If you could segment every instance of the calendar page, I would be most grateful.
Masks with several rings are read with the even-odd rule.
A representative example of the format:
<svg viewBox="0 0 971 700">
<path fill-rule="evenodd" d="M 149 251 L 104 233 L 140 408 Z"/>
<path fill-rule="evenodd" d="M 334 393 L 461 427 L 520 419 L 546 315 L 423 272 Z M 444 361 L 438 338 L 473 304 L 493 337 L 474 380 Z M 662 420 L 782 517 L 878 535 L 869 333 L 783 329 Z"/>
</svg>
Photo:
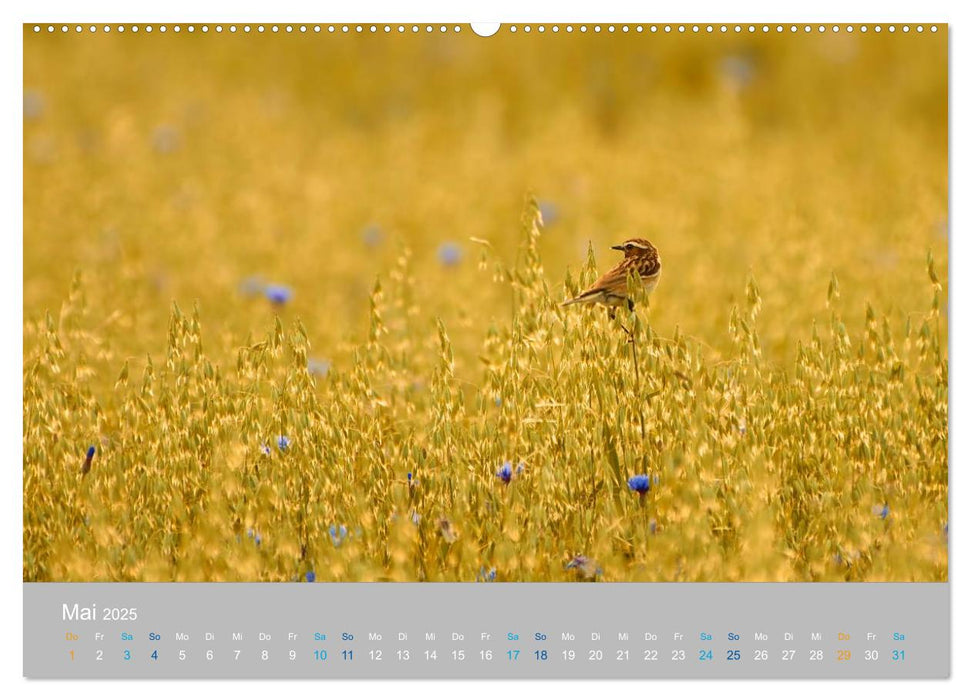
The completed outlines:
<svg viewBox="0 0 971 700">
<path fill-rule="evenodd" d="M 947 678 L 950 674 L 950 593 L 948 581 L 948 25 L 943 23 L 794 24 L 648 23 L 27 23 L 23 25 L 23 674 L 30 679 L 267 678 L 627 678 Z"/>
</svg>

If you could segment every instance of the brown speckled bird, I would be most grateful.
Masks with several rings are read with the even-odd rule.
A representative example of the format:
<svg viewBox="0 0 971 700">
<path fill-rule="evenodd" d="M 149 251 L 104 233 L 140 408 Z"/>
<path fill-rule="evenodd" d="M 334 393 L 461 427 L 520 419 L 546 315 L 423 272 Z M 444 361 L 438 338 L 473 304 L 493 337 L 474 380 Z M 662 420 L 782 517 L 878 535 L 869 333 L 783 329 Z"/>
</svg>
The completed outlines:
<svg viewBox="0 0 971 700">
<path fill-rule="evenodd" d="M 600 303 L 608 306 L 612 318 L 616 307 L 626 302 L 629 309 L 633 309 L 633 301 L 628 294 L 627 285 L 627 276 L 629 271 L 638 273 L 645 293 L 649 294 L 657 285 L 661 271 L 661 261 L 657 250 L 647 239 L 633 238 L 611 248 L 625 252 L 625 258 L 594 282 L 589 288 L 574 298 L 563 302 L 562 307 L 580 303 Z"/>
</svg>

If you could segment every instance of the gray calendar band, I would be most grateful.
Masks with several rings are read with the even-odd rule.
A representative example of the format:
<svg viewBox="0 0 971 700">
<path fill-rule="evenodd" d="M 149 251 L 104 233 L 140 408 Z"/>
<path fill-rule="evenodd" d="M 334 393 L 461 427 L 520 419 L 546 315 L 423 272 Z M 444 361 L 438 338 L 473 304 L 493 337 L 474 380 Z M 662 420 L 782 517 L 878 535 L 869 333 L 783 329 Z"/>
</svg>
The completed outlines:
<svg viewBox="0 0 971 700">
<path fill-rule="evenodd" d="M 948 583 L 890 584 L 718 584 L 374 583 L 316 584 L 184 583 L 24 583 L 24 675 L 30 678 L 807 678 L 945 678 L 950 674 L 950 591 Z M 96 620 L 81 619 L 92 607 Z"/>
</svg>

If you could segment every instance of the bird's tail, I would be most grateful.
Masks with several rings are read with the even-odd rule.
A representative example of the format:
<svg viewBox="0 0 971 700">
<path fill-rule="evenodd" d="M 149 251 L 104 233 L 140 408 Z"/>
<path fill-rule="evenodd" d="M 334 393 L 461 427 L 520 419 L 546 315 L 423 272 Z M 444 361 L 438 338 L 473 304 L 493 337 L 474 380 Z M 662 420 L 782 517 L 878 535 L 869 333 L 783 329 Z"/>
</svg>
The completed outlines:
<svg viewBox="0 0 971 700">
<path fill-rule="evenodd" d="M 592 303 L 598 301 L 602 293 L 602 291 L 598 289 L 594 290 L 589 290 L 571 299 L 565 301 L 560 304 L 561 307 L 564 307 L 580 303 Z"/>
</svg>

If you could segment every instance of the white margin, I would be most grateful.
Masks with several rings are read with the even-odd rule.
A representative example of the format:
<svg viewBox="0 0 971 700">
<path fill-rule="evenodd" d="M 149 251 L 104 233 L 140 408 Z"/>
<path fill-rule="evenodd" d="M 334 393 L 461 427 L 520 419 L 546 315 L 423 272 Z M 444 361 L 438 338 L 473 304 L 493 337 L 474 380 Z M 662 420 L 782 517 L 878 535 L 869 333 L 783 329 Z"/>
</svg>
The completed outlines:
<svg viewBox="0 0 971 700">
<path fill-rule="evenodd" d="M 950 150 L 950 253 L 949 257 L 950 357 L 959 361 L 950 365 L 950 426 L 967 421 L 968 373 L 962 365 L 969 352 L 967 291 L 960 275 L 968 266 L 966 233 L 961 231 L 961 206 L 971 195 L 963 178 L 970 155 L 962 132 L 954 127 L 967 110 L 969 87 L 957 78 L 967 79 L 971 26 L 959 1 L 925 0 L 919 3 L 888 0 L 864 9 L 844 0 L 815 0 L 801 4 L 748 0 L 665 3 L 652 6 L 616 0 L 599 0 L 585 4 L 569 1 L 530 4 L 514 0 L 493 0 L 487 4 L 421 0 L 360 0 L 340 6 L 281 0 L 265 3 L 247 1 L 221 5 L 176 0 L 154 3 L 61 0 L 1 8 L 0 38 L 4 105 L 0 158 L 3 165 L 3 249 L 4 328 L 22 330 L 23 217 L 22 206 L 22 22 L 134 23 L 139 22 L 292 22 L 447 23 L 493 22 L 706 23 L 950 23 Z M 3 564 L 0 657 L 3 671 L 0 681 L 13 697 L 50 698 L 171 698 L 174 694 L 209 695 L 217 692 L 238 700 L 286 694 L 293 697 L 331 696 L 349 693 L 366 697 L 405 697 L 492 698 L 496 695 L 535 696 L 554 694 L 558 698 L 588 698 L 595 695 L 729 698 L 842 696 L 852 694 L 887 699 L 932 694 L 936 697 L 967 696 L 971 671 L 963 662 L 971 651 L 968 601 L 958 592 L 967 589 L 967 540 L 960 532 L 964 482 L 960 472 L 968 454 L 968 433 L 950 431 L 950 579 L 952 583 L 952 680 L 948 682 L 832 681 L 808 682 L 763 681 L 539 682 L 374 681 L 280 682 L 123 682 L 119 681 L 29 682 L 22 680 L 22 484 L 22 343 L 19 363 L 12 341 L 3 345 L 2 423 L 7 445 L 17 446 L 6 466 L 3 487 L 6 524 L 0 537 L 0 560 Z"/>
</svg>

